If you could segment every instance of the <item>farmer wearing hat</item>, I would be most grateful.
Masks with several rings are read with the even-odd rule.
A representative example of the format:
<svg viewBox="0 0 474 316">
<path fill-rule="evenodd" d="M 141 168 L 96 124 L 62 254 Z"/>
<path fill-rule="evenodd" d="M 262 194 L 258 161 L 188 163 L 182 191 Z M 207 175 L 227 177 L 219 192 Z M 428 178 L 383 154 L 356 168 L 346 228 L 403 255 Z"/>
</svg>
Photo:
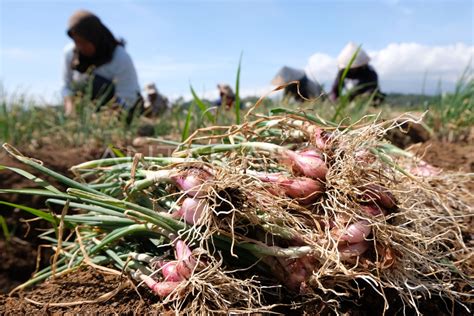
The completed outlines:
<svg viewBox="0 0 474 316">
<path fill-rule="evenodd" d="M 219 106 L 224 106 L 228 110 L 232 107 L 235 101 L 235 95 L 231 87 L 227 84 L 218 84 L 217 87 L 219 91 L 219 94 L 220 98 L 216 101 L 215 101 L 214 105 Z"/>
<path fill-rule="evenodd" d="M 378 83 L 378 77 L 373 67 L 369 65 L 370 58 L 366 52 L 358 47 L 355 43 L 349 42 L 343 49 L 338 57 L 338 66 L 339 70 L 331 90 L 330 99 L 334 101 L 338 99 L 340 95 L 340 87 L 345 88 L 349 88 L 349 99 L 352 100 L 357 96 L 362 95 L 371 95 L 375 92 L 374 101 L 376 105 L 381 103 L 384 98 L 384 94 L 380 92 L 380 89 Z M 348 67 L 350 67 L 343 82 L 341 86 L 341 82 L 344 71 Z M 351 65 L 350 63 L 351 58 L 357 53 Z"/>
<path fill-rule="evenodd" d="M 145 96 L 144 107 L 144 115 L 150 117 L 156 117 L 162 114 L 167 110 L 169 102 L 167 98 L 159 93 L 154 83 L 150 83 L 145 86 L 144 92 Z"/>
<path fill-rule="evenodd" d="M 97 109 L 112 100 L 122 109 L 128 112 L 127 123 L 131 121 L 135 108 L 139 107 L 142 99 L 136 71 L 131 58 L 125 49 L 123 40 L 117 40 L 111 32 L 101 21 L 98 17 L 89 11 L 79 10 L 70 17 L 67 30 L 67 34 L 74 42 L 67 45 L 64 51 L 63 76 L 63 87 L 62 91 L 66 115 L 71 115 L 75 112 L 73 98 L 78 91 L 90 93 L 92 99 L 97 101 Z"/>
<path fill-rule="evenodd" d="M 309 79 L 306 74 L 304 70 L 301 70 L 285 66 L 276 74 L 276 75 L 271 82 L 274 85 L 278 86 L 287 84 L 293 81 L 299 81 L 299 94 L 298 91 L 298 86 L 295 84 L 290 84 L 284 88 L 284 97 L 292 97 L 298 102 L 308 101 L 304 99 L 313 99 L 320 96 L 322 92 L 322 89 L 318 82 Z"/>
</svg>

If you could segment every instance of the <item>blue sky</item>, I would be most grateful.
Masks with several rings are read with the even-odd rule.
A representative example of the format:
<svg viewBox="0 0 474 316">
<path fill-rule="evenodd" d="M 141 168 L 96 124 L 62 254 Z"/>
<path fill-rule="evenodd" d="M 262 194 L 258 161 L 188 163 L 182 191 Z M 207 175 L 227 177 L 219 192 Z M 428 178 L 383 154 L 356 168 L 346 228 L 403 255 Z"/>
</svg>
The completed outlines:
<svg viewBox="0 0 474 316">
<path fill-rule="evenodd" d="M 215 87 L 218 82 L 234 83 L 239 56 L 243 50 L 241 85 L 243 94 L 261 94 L 270 88 L 269 82 L 281 66 L 286 65 L 305 69 L 328 88 L 336 71 L 335 58 L 346 43 L 351 40 L 362 44 L 372 57 L 374 66 L 379 72 L 383 91 L 420 92 L 424 75 L 427 71 L 427 92 L 435 92 L 441 78 L 444 89 L 450 89 L 455 79 L 467 65 L 474 54 L 473 1 L 467 1 L 297 1 L 260 0 L 254 1 L 183 1 L 39 1 L 0 0 L 0 79 L 8 93 L 26 91 L 49 101 L 59 98 L 62 52 L 69 40 L 65 34 L 68 17 L 77 9 L 87 9 L 96 13 L 115 35 L 127 39 L 127 49 L 135 62 L 141 85 L 154 80 L 159 90 L 173 98 L 188 95 L 190 82 L 201 94 L 212 97 L 216 94 Z"/>
</svg>

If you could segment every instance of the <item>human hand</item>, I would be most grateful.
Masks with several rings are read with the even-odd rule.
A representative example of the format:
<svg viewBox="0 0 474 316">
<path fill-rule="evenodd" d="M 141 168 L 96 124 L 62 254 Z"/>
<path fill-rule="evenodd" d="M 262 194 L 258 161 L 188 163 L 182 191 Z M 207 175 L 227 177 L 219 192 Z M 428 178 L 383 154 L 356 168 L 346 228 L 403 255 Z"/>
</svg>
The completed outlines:
<svg viewBox="0 0 474 316">
<path fill-rule="evenodd" d="M 64 98 L 64 106 L 65 116 L 68 117 L 74 116 L 75 112 L 75 108 L 72 97 L 68 96 Z"/>
</svg>

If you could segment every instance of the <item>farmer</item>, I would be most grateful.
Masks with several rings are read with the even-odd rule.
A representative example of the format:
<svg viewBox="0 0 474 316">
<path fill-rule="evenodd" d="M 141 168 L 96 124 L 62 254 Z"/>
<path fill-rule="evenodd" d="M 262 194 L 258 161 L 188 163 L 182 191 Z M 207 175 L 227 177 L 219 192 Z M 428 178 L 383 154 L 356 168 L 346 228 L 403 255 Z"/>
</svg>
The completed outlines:
<svg viewBox="0 0 474 316">
<path fill-rule="evenodd" d="M 232 107 L 235 101 L 235 95 L 231 87 L 227 84 L 218 84 L 217 87 L 219 91 L 219 98 L 218 100 L 214 102 L 214 105 L 219 107 L 223 106 L 228 110 Z"/>
<path fill-rule="evenodd" d="M 161 115 L 167 110 L 169 102 L 167 98 L 159 93 L 154 83 L 150 83 L 145 86 L 144 92 L 145 96 L 144 105 L 144 115 L 148 117 L 156 117 Z"/>
<path fill-rule="evenodd" d="M 374 104 L 377 105 L 381 103 L 384 98 L 384 94 L 380 92 L 377 73 L 375 71 L 369 64 L 370 59 L 367 53 L 352 42 L 349 42 L 341 52 L 337 59 L 339 71 L 333 84 L 330 95 L 330 99 L 334 101 L 338 99 L 342 88 L 348 88 L 349 100 L 353 100 L 356 96 L 365 95 L 369 96 L 375 93 L 374 98 Z M 341 86 L 342 76 L 347 66 L 349 69 Z M 357 51 L 357 53 L 351 65 L 350 61 Z"/>
<path fill-rule="evenodd" d="M 79 10 L 70 17 L 68 25 L 67 34 L 74 42 L 66 46 L 64 53 L 63 76 L 63 88 L 62 92 L 64 99 L 65 112 L 67 116 L 73 115 L 75 111 L 73 97 L 78 92 L 89 93 L 92 99 L 97 101 L 97 110 L 103 105 L 113 100 L 115 105 L 127 112 L 127 124 L 131 121 L 135 109 L 141 106 L 142 99 L 136 71 L 131 58 L 125 49 L 123 40 L 117 40 L 108 28 L 103 24 L 99 18 L 89 11 Z"/>
<path fill-rule="evenodd" d="M 287 98 L 293 97 L 297 102 L 301 102 L 308 101 L 304 99 L 313 99 L 320 96 L 322 92 L 322 89 L 319 83 L 308 78 L 304 70 L 295 69 L 290 67 L 284 66 L 276 75 L 271 82 L 272 84 L 277 86 L 286 84 L 292 81 L 299 81 L 299 94 L 298 92 L 298 88 L 296 84 L 290 84 L 284 88 L 284 97 Z"/>
</svg>

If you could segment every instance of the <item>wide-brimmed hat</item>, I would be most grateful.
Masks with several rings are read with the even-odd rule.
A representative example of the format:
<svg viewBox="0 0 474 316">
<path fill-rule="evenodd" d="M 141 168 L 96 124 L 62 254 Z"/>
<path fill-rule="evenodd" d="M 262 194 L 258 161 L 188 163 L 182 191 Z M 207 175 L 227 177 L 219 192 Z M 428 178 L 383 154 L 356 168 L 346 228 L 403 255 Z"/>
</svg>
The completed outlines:
<svg viewBox="0 0 474 316">
<path fill-rule="evenodd" d="M 286 66 L 283 66 L 279 71 L 272 80 L 270 84 L 277 85 L 282 85 L 292 81 L 299 80 L 301 80 L 305 75 L 305 74 L 304 70 L 297 69 Z"/>
<path fill-rule="evenodd" d="M 339 68 L 342 69 L 346 68 L 349 64 L 353 56 L 359 48 L 359 46 L 353 42 L 349 42 L 344 48 L 339 55 L 337 59 Z M 349 68 L 355 68 L 363 66 L 369 64 L 370 58 L 366 52 L 362 49 L 360 49 L 357 54 L 353 62 Z"/>
<path fill-rule="evenodd" d="M 234 95 L 234 93 L 230 85 L 226 84 L 218 84 L 217 87 L 219 90 L 219 92 L 227 96 L 228 97 L 233 97 Z"/>
<path fill-rule="evenodd" d="M 152 94 L 158 94 L 158 91 L 155 84 L 154 83 L 150 83 L 146 85 L 145 86 L 145 90 L 144 88 L 145 93 L 149 95 Z"/>
</svg>

